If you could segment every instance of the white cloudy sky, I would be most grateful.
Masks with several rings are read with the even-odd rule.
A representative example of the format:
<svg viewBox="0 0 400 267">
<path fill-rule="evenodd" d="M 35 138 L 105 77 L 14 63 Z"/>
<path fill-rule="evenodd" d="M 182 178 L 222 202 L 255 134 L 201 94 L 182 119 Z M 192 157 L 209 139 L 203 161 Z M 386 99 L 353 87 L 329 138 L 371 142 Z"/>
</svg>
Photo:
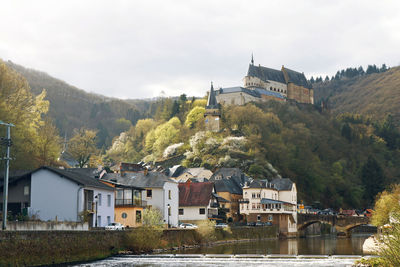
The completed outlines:
<svg viewBox="0 0 400 267">
<path fill-rule="evenodd" d="M 0 8 L 0 58 L 43 71 L 87 91 L 120 98 L 142 98 L 158 96 L 162 90 L 168 95 L 183 94 L 201 96 L 207 91 L 211 80 L 215 85 L 224 87 L 241 85 L 253 51 L 256 64 L 279 69 L 282 65 L 304 73 L 309 77 L 313 75 L 332 75 L 341 68 L 371 64 L 395 66 L 400 64 L 400 1 L 353 1 L 349 0 L 335 1 L 308 0 L 244 1 L 223 0 L 129 1 L 71 0 L 25 1 L 2 1 Z"/>
</svg>

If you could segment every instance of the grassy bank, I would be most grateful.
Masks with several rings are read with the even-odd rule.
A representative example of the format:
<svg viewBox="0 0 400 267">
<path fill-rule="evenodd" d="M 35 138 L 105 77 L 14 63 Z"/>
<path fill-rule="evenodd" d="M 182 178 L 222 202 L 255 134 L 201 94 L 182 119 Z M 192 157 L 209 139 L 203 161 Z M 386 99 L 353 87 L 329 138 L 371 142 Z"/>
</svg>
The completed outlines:
<svg viewBox="0 0 400 267">
<path fill-rule="evenodd" d="M 218 229 L 181 230 L 177 229 L 161 230 L 146 228 L 139 228 L 127 231 L 29 231 L 24 232 L 10 231 L 0 232 L 0 266 L 24 266 L 47 265 L 74 262 L 88 261 L 105 258 L 118 253 L 123 250 L 135 253 L 148 252 L 154 249 L 164 249 L 205 244 L 223 240 L 258 239 L 272 237 L 276 237 L 276 227 L 241 227 L 226 230 Z"/>
</svg>

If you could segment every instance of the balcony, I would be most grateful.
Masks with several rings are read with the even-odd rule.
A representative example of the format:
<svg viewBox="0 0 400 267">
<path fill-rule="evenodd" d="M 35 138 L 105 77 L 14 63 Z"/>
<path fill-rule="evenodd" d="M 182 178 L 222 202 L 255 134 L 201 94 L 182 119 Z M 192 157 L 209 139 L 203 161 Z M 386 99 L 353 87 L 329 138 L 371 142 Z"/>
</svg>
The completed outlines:
<svg viewBox="0 0 400 267">
<path fill-rule="evenodd" d="M 244 204 L 249 203 L 249 199 L 239 199 L 238 202 L 241 203 L 246 203 Z"/>
<path fill-rule="evenodd" d="M 133 206 L 142 207 L 146 207 L 147 205 L 147 201 L 144 201 L 140 199 L 115 199 L 115 206 L 118 207 L 135 207 Z"/>
</svg>

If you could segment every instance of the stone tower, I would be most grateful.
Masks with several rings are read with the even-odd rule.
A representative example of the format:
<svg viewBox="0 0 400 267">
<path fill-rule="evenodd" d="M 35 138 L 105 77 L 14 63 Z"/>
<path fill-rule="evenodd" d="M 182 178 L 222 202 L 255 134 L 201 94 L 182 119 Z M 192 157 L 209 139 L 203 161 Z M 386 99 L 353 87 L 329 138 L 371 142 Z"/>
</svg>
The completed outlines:
<svg viewBox="0 0 400 267">
<path fill-rule="evenodd" d="M 220 122 L 221 114 L 219 105 L 217 102 L 212 82 L 211 83 L 211 87 L 210 92 L 208 98 L 206 109 L 204 114 L 205 120 L 205 126 L 206 130 L 210 131 L 217 132 L 220 130 Z"/>
</svg>

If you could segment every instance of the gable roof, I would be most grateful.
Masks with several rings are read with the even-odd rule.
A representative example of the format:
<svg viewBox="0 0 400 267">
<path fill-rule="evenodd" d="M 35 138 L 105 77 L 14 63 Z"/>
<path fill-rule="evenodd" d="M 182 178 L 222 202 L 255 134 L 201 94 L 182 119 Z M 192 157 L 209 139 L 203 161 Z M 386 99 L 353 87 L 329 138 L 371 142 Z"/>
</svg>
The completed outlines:
<svg viewBox="0 0 400 267">
<path fill-rule="evenodd" d="M 251 64 L 250 63 L 248 71 L 247 76 L 251 76 L 256 77 L 264 81 L 272 80 L 277 82 L 286 84 L 286 81 L 283 74 L 280 70 L 277 70 L 261 66 L 255 66 Z"/>
<path fill-rule="evenodd" d="M 57 174 L 62 177 L 66 178 L 80 185 L 97 188 L 109 190 L 114 190 L 114 188 L 107 185 L 101 182 L 97 179 L 89 176 L 71 171 L 55 168 L 53 167 L 43 166 L 31 172 L 31 174 L 32 174 L 40 170 L 47 170 Z"/>
<path fill-rule="evenodd" d="M 287 76 L 285 76 L 285 78 L 287 77 L 286 83 L 290 83 L 291 82 L 297 85 L 299 85 L 309 89 L 312 88 L 311 84 L 308 82 L 304 74 L 284 67 L 282 67 L 282 71 L 285 72 L 286 72 Z"/>
<path fill-rule="evenodd" d="M 174 165 L 173 167 L 169 168 L 169 177 L 177 177 L 181 175 L 186 169 L 186 168 L 181 165 Z"/>
<path fill-rule="evenodd" d="M 268 180 L 253 180 L 248 184 L 248 188 L 267 188 L 268 184 Z"/>
<path fill-rule="evenodd" d="M 280 191 L 288 191 L 292 190 L 293 184 L 293 182 L 288 178 L 275 178 L 270 182 L 274 184 L 276 189 Z"/>
<path fill-rule="evenodd" d="M 199 178 L 204 178 L 202 177 L 198 177 L 202 172 L 207 171 L 210 173 L 213 173 L 210 170 L 206 169 L 203 167 L 199 167 L 197 168 L 189 168 L 184 172 L 187 172 L 194 176 L 194 177 Z M 206 176 L 205 178 L 207 178 Z"/>
<path fill-rule="evenodd" d="M 210 181 L 214 181 L 215 185 L 216 192 L 228 192 L 232 194 L 242 194 L 243 190 L 242 189 L 246 182 L 250 182 L 250 178 L 246 175 L 238 168 L 220 168 L 211 176 Z"/>
<path fill-rule="evenodd" d="M 69 168 L 64 170 L 68 171 L 73 172 L 77 174 L 80 174 L 88 176 L 94 178 L 99 178 L 100 174 L 104 171 L 102 169 L 94 168 Z"/>
<path fill-rule="evenodd" d="M 221 88 L 217 91 L 219 95 L 220 94 L 226 94 L 240 92 L 250 95 L 257 98 L 261 98 L 263 96 L 261 95 L 271 96 L 283 99 L 285 99 L 285 96 L 278 92 L 266 90 L 262 88 L 258 88 L 250 89 L 242 87 L 231 87 L 227 88 Z"/>
<path fill-rule="evenodd" d="M 9 184 L 13 183 L 13 182 L 18 180 L 26 175 L 30 173 L 30 171 L 24 170 L 10 170 L 9 173 Z M 0 188 L 3 186 L 5 173 L 3 172 L 5 171 L 1 171 L 0 174 Z"/>
<path fill-rule="evenodd" d="M 104 175 L 101 179 L 102 180 L 111 182 L 116 183 L 127 186 L 131 186 L 141 188 L 162 188 L 166 182 L 176 183 L 176 182 L 168 178 L 165 174 L 157 172 L 151 171 L 146 174 L 144 173 L 127 173 L 123 175 L 115 173 L 108 173 Z"/>
<path fill-rule="evenodd" d="M 74 159 L 74 158 L 69 152 L 64 150 L 65 151 L 62 151 L 60 155 L 59 160 L 64 162 L 68 164 L 71 167 L 79 166 L 79 165 L 78 161 Z"/>
<path fill-rule="evenodd" d="M 214 186 L 212 182 L 194 183 L 189 182 L 187 183 L 181 183 L 178 185 L 179 189 L 179 206 L 206 206 L 210 203 L 210 199 L 214 196 L 212 195 Z"/>
</svg>

